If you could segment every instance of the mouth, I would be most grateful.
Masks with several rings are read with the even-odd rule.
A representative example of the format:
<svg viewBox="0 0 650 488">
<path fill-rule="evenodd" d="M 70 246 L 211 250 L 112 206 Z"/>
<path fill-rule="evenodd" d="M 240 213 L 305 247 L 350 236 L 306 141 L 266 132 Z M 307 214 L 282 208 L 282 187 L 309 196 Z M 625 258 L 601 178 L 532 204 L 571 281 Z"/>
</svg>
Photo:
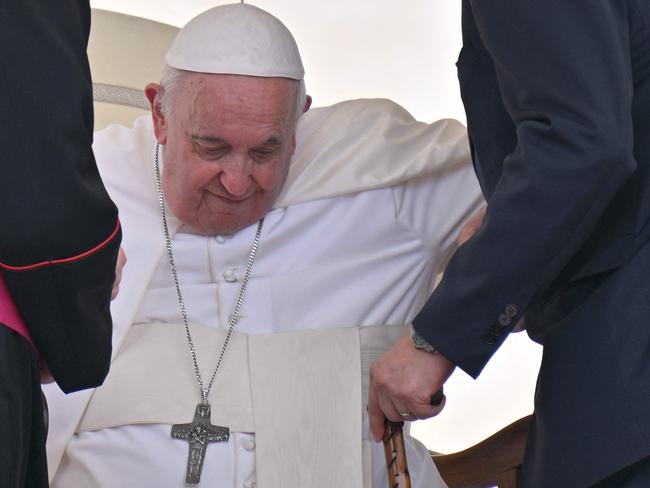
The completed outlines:
<svg viewBox="0 0 650 488">
<path fill-rule="evenodd" d="M 252 194 L 246 195 L 241 197 L 225 196 L 213 193 L 208 191 L 207 193 L 211 196 L 224 203 L 233 205 L 238 204 L 244 202 L 248 200 L 252 197 Z"/>
</svg>

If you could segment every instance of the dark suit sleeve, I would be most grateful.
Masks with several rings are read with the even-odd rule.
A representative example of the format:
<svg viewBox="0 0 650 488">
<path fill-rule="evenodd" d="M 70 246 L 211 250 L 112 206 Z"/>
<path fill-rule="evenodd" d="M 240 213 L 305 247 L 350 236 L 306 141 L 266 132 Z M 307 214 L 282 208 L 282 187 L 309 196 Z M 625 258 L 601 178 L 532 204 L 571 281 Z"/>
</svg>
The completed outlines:
<svg viewBox="0 0 650 488">
<path fill-rule="evenodd" d="M 6 0 L 0 4 L 0 167 L 2 174 L 0 181 L 0 267 L 20 311 L 26 321 L 38 349 L 46 360 L 56 380 L 65 392 L 99 384 L 106 374 L 110 358 L 111 324 L 109 304 L 120 234 L 117 212 L 100 179 L 91 149 L 93 124 L 91 80 L 86 53 L 90 18 L 89 2 L 80 0 Z"/>
<path fill-rule="evenodd" d="M 460 248 L 447 267 L 443 281 L 414 323 L 415 327 L 447 357 L 473 376 L 477 376 L 534 297 L 554 280 L 589 237 L 610 202 L 636 168 L 633 152 L 633 131 L 630 111 L 633 89 L 631 78 L 625 3 L 608 0 L 470 0 L 479 35 L 493 61 L 503 104 L 516 127 L 517 143 L 513 152 L 504 159 L 500 177 L 489 199 L 489 209 L 483 226 L 473 239 Z"/>
</svg>

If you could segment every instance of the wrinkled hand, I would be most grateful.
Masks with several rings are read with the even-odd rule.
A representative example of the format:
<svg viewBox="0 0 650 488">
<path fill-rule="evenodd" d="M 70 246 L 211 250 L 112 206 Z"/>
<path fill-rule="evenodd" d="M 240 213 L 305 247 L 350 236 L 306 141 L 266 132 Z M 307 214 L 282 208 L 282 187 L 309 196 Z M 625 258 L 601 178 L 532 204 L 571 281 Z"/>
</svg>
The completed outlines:
<svg viewBox="0 0 650 488">
<path fill-rule="evenodd" d="M 444 408 L 445 400 L 436 406 L 430 405 L 431 397 L 440 389 L 455 367 L 450 361 L 440 354 L 434 354 L 414 348 L 409 332 L 370 367 L 368 409 L 370 428 L 375 440 L 379 441 L 383 438 L 385 420 L 398 421 L 406 420 L 398 412 L 408 412 L 412 414 L 407 420 L 423 419 L 435 416 Z"/>
<path fill-rule="evenodd" d="M 125 253 L 122 247 L 120 247 L 117 260 L 116 267 L 116 273 L 115 279 L 112 290 L 111 296 L 111 300 L 114 300 L 117 296 L 119 292 L 119 286 L 121 281 L 122 275 L 122 271 L 127 261 Z"/>
</svg>

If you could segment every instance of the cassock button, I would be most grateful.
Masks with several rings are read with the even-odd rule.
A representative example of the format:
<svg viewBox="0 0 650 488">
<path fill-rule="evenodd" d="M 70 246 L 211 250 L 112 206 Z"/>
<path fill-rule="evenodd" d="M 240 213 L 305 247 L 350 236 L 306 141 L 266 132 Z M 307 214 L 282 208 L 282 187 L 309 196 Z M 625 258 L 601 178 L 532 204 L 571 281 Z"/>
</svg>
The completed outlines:
<svg viewBox="0 0 650 488">
<path fill-rule="evenodd" d="M 223 276 L 226 282 L 232 283 L 238 281 L 237 271 L 238 270 L 230 268 L 232 269 L 228 269 L 223 272 Z"/>
<path fill-rule="evenodd" d="M 518 314 L 518 310 L 516 306 L 512 304 L 510 304 L 505 307 L 505 313 L 508 317 L 513 318 Z"/>
<path fill-rule="evenodd" d="M 256 445 L 254 439 L 243 437 L 240 441 L 240 443 L 244 450 L 249 451 L 249 452 L 254 450 Z"/>
<path fill-rule="evenodd" d="M 220 244 L 222 244 L 226 242 L 227 238 L 223 236 L 219 235 L 218 234 L 215 238 L 215 241 Z"/>
<path fill-rule="evenodd" d="M 500 314 L 498 321 L 501 327 L 506 327 L 510 325 L 512 321 L 511 317 L 505 314 Z"/>
</svg>

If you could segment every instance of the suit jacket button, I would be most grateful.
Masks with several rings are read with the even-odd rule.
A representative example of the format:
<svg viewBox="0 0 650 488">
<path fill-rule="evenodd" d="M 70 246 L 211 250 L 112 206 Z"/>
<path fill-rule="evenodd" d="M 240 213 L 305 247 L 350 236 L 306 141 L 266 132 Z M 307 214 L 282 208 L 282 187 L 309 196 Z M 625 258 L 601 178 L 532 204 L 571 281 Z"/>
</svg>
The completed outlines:
<svg viewBox="0 0 650 488">
<path fill-rule="evenodd" d="M 506 327 L 510 325 L 512 321 L 511 317 L 505 314 L 500 314 L 499 318 L 498 319 L 499 325 L 503 327 Z"/>
<path fill-rule="evenodd" d="M 518 310 L 516 306 L 512 304 L 510 304 L 505 307 L 505 313 L 508 317 L 513 318 L 518 314 Z"/>
</svg>

